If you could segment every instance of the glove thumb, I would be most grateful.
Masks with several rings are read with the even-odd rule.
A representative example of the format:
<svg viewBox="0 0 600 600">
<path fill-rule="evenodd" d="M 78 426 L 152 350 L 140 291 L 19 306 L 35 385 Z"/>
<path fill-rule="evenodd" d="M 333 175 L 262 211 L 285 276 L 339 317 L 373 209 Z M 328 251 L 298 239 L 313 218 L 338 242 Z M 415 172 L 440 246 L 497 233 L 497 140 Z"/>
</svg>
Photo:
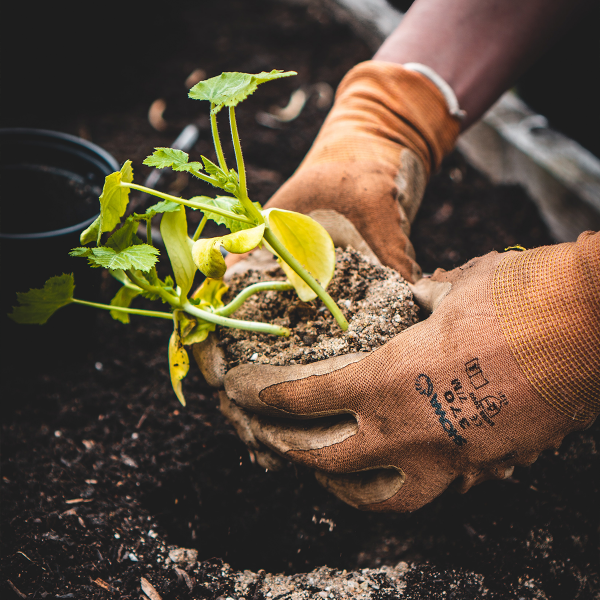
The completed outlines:
<svg viewBox="0 0 600 600">
<path fill-rule="evenodd" d="M 408 283 L 409 287 L 413 294 L 415 300 L 420 307 L 428 313 L 432 313 L 440 304 L 452 289 L 452 283 L 449 281 L 443 281 L 435 280 L 430 277 L 424 277 L 414 284 Z M 437 269 L 436 274 L 442 269 Z"/>
</svg>

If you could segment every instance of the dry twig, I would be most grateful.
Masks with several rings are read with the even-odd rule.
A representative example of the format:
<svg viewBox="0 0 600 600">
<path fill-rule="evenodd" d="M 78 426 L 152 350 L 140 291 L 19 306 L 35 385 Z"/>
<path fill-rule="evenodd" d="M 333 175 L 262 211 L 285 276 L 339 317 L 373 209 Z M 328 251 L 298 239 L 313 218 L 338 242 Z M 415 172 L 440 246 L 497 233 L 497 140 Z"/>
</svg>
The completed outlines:
<svg viewBox="0 0 600 600">
<path fill-rule="evenodd" d="M 151 600 L 162 600 L 162 597 L 160 595 L 152 585 L 146 578 L 142 577 L 140 581 L 142 590 L 145 595 Z"/>
</svg>

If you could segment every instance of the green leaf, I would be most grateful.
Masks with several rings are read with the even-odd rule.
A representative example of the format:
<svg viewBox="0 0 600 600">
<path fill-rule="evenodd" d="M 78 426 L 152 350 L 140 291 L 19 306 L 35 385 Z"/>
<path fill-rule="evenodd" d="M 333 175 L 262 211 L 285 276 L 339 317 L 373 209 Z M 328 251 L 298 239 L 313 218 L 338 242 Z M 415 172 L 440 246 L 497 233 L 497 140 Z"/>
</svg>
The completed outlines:
<svg viewBox="0 0 600 600">
<path fill-rule="evenodd" d="M 204 156 L 200 156 L 204 164 L 206 172 L 218 181 L 212 185 L 214 185 L 221 188 L 230 193 L 234 194 L 239 193 L 239 178 L 237 172 L 231 167 L 227 173 L 217 165 Z"/>
<path fill-rule="evenodd" d="M 113 230 L 119 223 L 121 218 L 125 212 L 129 199 L 129 188 L 120 186 L 121 182 L 130 183 L 133 181 L 133 171 L 131 165 L 131 161 L 126 161 L 121 170 L 106 177 L 103 191 L 99 199 L 101 207 L 100 220 L 100 226 L 98 227 L 97 242 L 99 244 L 101 233 Z M 89 238 L 89 233 L 85 238 Z"/>
<path fill-rule="evenodd" d="M 41 289 L 32 289 L 24 293 L 17 293 L 17 299 L 20 306 L 13 307 L 13 311 L 8 316 L 17 323 L 22 324 L 44 324 L 52 315 L 58 309 L 72 302 L 74 289 L 74 280 L 72 274 L 65 274 L 49 278 Z"/>
<path fill-rule="evenodd" d="M 139 272 L 135 275 L 153 286 L 159 287 L 171 294 L 175 294 L 175 286 L 172 277 L 168 275 L 163 283 L 158 277 L 155 269 L 153 269 L 147 273 L 143 274 Z M 170 306 L 169 302 L 158 293 L 144 290 L 140 290 L 140 295 L 145 298 L 153 301 L 160 300 L 161 302 Z M 128 280 L 124 285 L 132 286 L 136 289 L 140 289 Z M 115 272 L 111 271 L 111 275 Z"/>
<path fill-rule="evenodd" d="M 122 270 L 135 269 L 144 272 L 150 271 L 157 261 L 159 252 L 157 249 L 147 244 L 140 244 L 125 248 L 121 252 L 109 247 L 101 247 L 93 248 L 88 258 L 90 262 L 102 267 L 113 270 Z"/>
<path fill-rule="evenodd" d="M 215 279 L 220 279 L 226 273 L 226 265 L 220 250 L 221 245 L 228 251 L 233 253 L 240 254 L 247 252 L 255 248 L 262 241 L 265 228 L 265 223 L 250 229 L 243 230 L 220 237 L 214 238 L 200 239 L 193 243 L 192 251 L 192 255 L 194 262 L 200 271 L 210 278 Z"/>
<path fill-rule="evenodd" d="M 202 171 L 202 164 L 199 162 L 188 163 L 189 158 L 188 154 L 180 150 L 168 148 L 155 148 L 155 152 L 144 160 L 142 164 L 149 166 L 153 166 L 160 169 L 170 167 L 175 171 L 185 171 L 189 172 Z"/>
<path fill-rule="evenodd" d="M 298 74 L 292 71 L 272 70 L 270 73 L 262 72 L 258 74 L 248 74 L 236 72 L 226 72 L 216 77 L 202 81 L 192 87 L 189 93 L 190 98 L 209 101 L 213 106 L 211 113 L 215 114 L 220 111 L 223 106 L 235 106 L 254 92 L 261 83 Z"/>
<path fill-rule="evenodd" d="M 320 283 L 322 287 L 326 288 L 334 274 L 335 266 L 335 250 L 333 242 L 326 230 L 317 222 L 306 215 L 290 211 L 275 208 L 263 211 L 263 215 L 274 234 L 285 247 L 313 276 Z M 316 294 L 283 260 L 279 259 L 279 263 L 294 287 L 300 299 L 306 302 L 316 298 Z"/>
<path fill-rule="evenodd" d="M 142 243 L 140 239 L 135 234 L 138 228 L 138 222 L 135 218 L 128 217 L 124 224 L 116 231 L 114 232 L 106 242 L 106 246 L 112 248 L 116 251 L 119 252 L 127 248 L 132 245 L 136 245 Z"/>
<path fill-rule="evenodd" d="M 168 354 L 169 364 L 169 369 L 171 381 L 174 391 L 182 405 L 185 406 L 186 404 L 182 389 L 182 382 L 189 370 L 189 358 L 187 353 L 183 346 L 180 335 L 177 313 L 175 313 L 175 319 L 174 330 L 169 342 Z"/>
<path fill-rule="evenodd" d="M 125 286 L 133 290 L 137 290 L 139 292 L 143 291 L 129 279 L 123 270 L 111 270 L 110 273 L 111 275 Z M 147 281 L 155 286 L 155 281 Z M 153 279 L 151 276 L 146 279 Z M 159 279 L 156 275 L 154 279 Z M 151 271 L 149 275 L 154 274 Z"/>
<path fill-rule="evenodd" d="M 201 155 L 201 159 L 204 164 L 204 168 L 207 173 L 214 176 L 220 180 L 222 177 L 225 182 L 227 179 L 227 174 L 220 167 L 205 156 Z"/>
<path fill-rule="evenodd" d="M 112 276 L 124 285 L 126 285 L 133 286 L 133 285 L 123 270 L 111 270 L 110 273 Z"/>
<path fill-rule="evenodd" d="M 178 211 L 181 205 L 175 202 L 167 200 L 163 200 L 152 206 L 148 208 L 143 216 L 146 218 L 151 218 L 158 214 L 169 212 L 173 212 Z"/>
<path fill-rule="evenodd" d="M 192 241 L 188 235 L 186 215 L 184 207 L 180 206 L 178 211 L 170 212 L 165 213 L 162 218 L 160 227 L 161 235 L 165 244 L 177 284 L 182 289 L 182 296 L 186 296 L 191 288 L 196 271 L 196 267 L 193 260 L 191 251 Z"/>
<path fill-rule="evenodd" d="M 139 295 L 143 291 L 139 288 L 135 289 L 124 285 L 119 290 L 110 303 L 112 305 L 127 308 L 129 307 L 133 299 Z M 129 324 L 130 320 L 129 314 L 121 311 L 109 311 L 112 318 L 125 324 Z"/>
<path fill-rule="evenodd" d="M 92 253 L 92 249 L 90 248 L 79 247 L 72 249 L 69 253 L 70 256 L 75 257 L 89 257 Z"/>
<path fill-rule="evenodd" d="M 86 229 L 81 233 L 80 238 L 80 242 L 83 246 L 93 241 L 97 241 L 99 237 L 100 233 L 101 216 L 99 215 L 93 223 Z"/>
<path fill-rule="evenodd" d="M 246 212 L 237 198 L 225 196 L 219 196 L 214 199 L 206 196 L 199 196 L 191 199 L 204 204 L 217 207 L 241 215 L 246 215 Z M 246 229 L 250 229 L 256 226 L 253 224 L 240 222 L 214 213 L 207 212 L 205 216 L 219 225 L 224 225 L 233 233 Z M 260 203 L 254 202 L 254 206 L 261 211 L 262 208 Z"/>
</svg>

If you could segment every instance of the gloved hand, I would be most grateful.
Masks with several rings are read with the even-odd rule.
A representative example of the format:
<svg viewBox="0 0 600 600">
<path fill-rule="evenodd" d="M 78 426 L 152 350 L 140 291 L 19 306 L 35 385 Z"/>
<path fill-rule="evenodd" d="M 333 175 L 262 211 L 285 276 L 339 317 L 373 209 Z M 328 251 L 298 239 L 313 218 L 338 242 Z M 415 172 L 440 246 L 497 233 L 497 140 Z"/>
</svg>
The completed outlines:
<svg viewBox="0 0 600 600">
<path fill-rule="evenodd" d="M 566 433 L 590 426 L 600 408 L 600 236 L 587 232 L 576 242 L 527 251 L 488 254 L 450 272 L 438 270 L 431 279 L 423 279 L 414 287 L 415 297 L 433 311 L 431 315 L 372 353 L 342 356 L 309 365 L 283 367 L 242 365 L 231 370 L 224 376 L 225 392 L 220 393 L 226 408 L 242 418 L 236 425 L 243 439 L 268 462 L 269 449 L 288 459 L 313 468 L 319 481 L 345 502 L 362 509 L 385 511 L 412 511 L 428 503 L 454 482 L 461 492 L 484 480 L 509 476 L 515 465 L 530 465 L 544 448 L 558 447 Z"/>
<path fill-rule="evenodd" d="M 341 82 L 336 94 L 336 100 L 311 149 L 296 172 L 267 203 L 266 207 L 276 207 L 312 215 L 329 230 L 333 219 L 338 230 L 344 229 L 344 240 L 360 251 L 361 236 L 384 265 L 394 268 L 409 281 L 416 282 L 421 276 L 409 238 L 410 226 L 420 204 L 429 174 L 438 167 L 444 155 L 452 149 L 459 131 L 459 121 L 450 115 L 447 102 L 441 91 L 425 76 L 393 63 L 368 61 L 355 66 Z M 230 266 L 242 257 L 232 257 L 227 261 Z"/>
<path fill-rule="evenodd" d="M 331 235 L 336 246 L 351 246 L 371 259 L 396 269 L 409 281 L 415 282 L 422 276 L 409 240 L 410 224 L 416 215 L 430 172 L 438 167 L 443 157 L 453 146 L 459 130 L 459 122 L 450 114 L 448 101 L 442 92 L 426 76 L 393 63 L 368 61 L 353 68 L 339 85 L 334 105 L 310 151 L 296 172 L 266 205 L 309 214 L 323 225 Z M 249 428 L 250 417 L 221 392 L 221 409 L 250 449 L 251 455 L 265 468 L 276 469 L 282 465 L 281 459 L 254 439 Z M 225 365 L 222 352 L 216 345 L 216 338 L 211 335 L 205 342 L 194 346 L 194 355 L 208 383 L 217 388 L 222 387 Z M 266 269 L 276 266 L 269 252 L 257 250 L 247 255 L 227 255 L 227 278 L 251 268 Z"/>
</svg>

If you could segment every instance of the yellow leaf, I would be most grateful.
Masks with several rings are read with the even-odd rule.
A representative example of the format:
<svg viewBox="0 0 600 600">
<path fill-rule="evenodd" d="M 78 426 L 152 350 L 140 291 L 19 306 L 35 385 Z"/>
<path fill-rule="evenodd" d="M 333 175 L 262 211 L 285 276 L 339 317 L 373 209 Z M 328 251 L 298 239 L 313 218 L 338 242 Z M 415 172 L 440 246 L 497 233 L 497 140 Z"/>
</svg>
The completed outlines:
<svg viewBox="0 0 600 600">
<path fill-rule="evenodd" d="M 228 291 L 229 287 L 224 283 L 222 279 L 216 279 L 206 278 L 199 288 L 192 295 L 193 298 L 200 301 L 199 307 L 209 306 L 215 309 L 222 307 L 224 304 L 221 297 Z"/>
<path fill-rule="evenodd" d="M 221 238 L 221 245 L 229 252 L 236 254 L 242 254 L 250 251 L 257 247 L 263 238 L 265 227 L 264 223 L 258 226 L 248 229 L 244 229 L 237 232 L 226 235 Z"/>
<path fill-rule="evenodd" d="M 188 315 L 182 311 L 178 311 L 177 315 L 179 326 L 179 333 L 182 340 L 195 328 L 197 323 L 196 319 Z"/>
<path fill-rule="evenodd" d="M 325 289 L 334 274 L 335 266 L 335 248 L 331 237 L 323 227 L 313 219 L 300 213 L 278 209 L 267 209 L 262 213 L 274 234 L 285 247 L 313 276 Z M 308 301 L 315 299 L 316 294 L 283 260 L 279 259 L 280 264 L 301 300 Z"/>
<path fill-rule="evenodd" d="M 222 278 L 226 271 L 226 265 L 220 250 L 220 245 L 221 238 L 211 238 L 207 239 L 200 239 L 195 242 L 192 248 L 192 257 L 195 264 L 200 271 L 207 277 L 214 279 L 218 279 Z"/>
<path fill-rule="evenodd" d="M 120 182 L 131 183 L 133 180 L 133 172 L 130 159 L 124 163 L 120 171 L 111 174 L 106 177 L 102 193 L 99 199 L 101 208 L 100 219 L 100 223 L 97 231 L 98 243 L 102 232 L 112 231 L 119 223 L 126 210 L 129 200 L 129 188 L 120 186 Z"/>
<path fill-rule="evenodd" d="M 170 376 L 172 385 L 177 397 L 183 406 L 187 405 L 182 390 L 182 381 L 188 373 L 189 367 L 189 358 L 187 352 L 182 345 L 179 333 L 179 325 L 176 317 L 175 322 L 175 327 L 170 339 L 168 352 Z"/>
<path fill-rule="evenodd" d="M 196 267 L 192 259 L 190 244 L 191 241 L 188 236 L 186 215 L 184 207 L 180 206 L 178 211 L 164 213 L 161 220 L 160 229 L 161 235 L 165 244 L 177 284 L 182 290 L 182 295 L 187 295 L 193 283 Z"/>
<path fill-rule="evenodd" d="M 216 329 L 216 325 L 199 319 L 197 325 L 182 339 L 183 345 L 190 345 L 203 342 L 208 336 L 208 334 Z"/>
<path fill-rule="evenodd" d="M 192 255 L 194 262 L 200 271 L 210 278 L 214 279 L 218 279 L 222 278 L 226 270 L 226 265 L 220 250 L 221 245 L 228 251 L 232 253 L 241 254 L 249 251 L 253 249 L 261 242 L 264 232 L 265 224 L 250 229 L 246 229 L 217 238 L 201 239 L 197 240 L 193 245 L 192 250 Z"/>
</svg>

